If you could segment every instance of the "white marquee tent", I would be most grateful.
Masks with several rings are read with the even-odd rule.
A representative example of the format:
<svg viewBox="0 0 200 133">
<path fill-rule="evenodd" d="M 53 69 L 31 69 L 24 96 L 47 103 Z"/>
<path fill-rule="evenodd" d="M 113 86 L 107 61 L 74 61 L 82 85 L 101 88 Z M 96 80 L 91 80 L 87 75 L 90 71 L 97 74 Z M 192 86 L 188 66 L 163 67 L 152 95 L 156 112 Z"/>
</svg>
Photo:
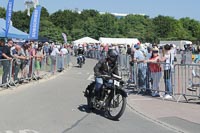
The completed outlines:
<svg viewBox="0 0 200 133">
<path fill-rule="evenodd" d="M 94 39 L 90 37 L 83 37 L 83 38 L 76 40 L 72 42 L 74 45 L 83 44 L 87 43 L 88 44 L 100 43 L 99 42 L 99 41 Z"/>
<path fill-rule="evenodd" d="M 136 38 L 108 38 L 100 37 L 99 40 L 101 44 L 113 44 L 122 45 L 120 44 L 129 45 L 127 44 L 132 45 L 139 43 L 141 42 Z"/>
</svg>

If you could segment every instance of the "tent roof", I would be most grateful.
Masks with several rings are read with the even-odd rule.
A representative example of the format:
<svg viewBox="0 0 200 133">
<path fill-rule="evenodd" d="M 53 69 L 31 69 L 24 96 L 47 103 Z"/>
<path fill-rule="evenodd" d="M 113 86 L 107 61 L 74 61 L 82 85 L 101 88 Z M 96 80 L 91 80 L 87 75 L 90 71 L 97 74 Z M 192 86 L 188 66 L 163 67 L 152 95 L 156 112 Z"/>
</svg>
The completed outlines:
<svg viewBox="0 0 200 133">
<path fill-rule="evenodd" d="M 100 43 L 105 44 L 127 44 L 131 45 L 135 44 L 140 43 L 138 39 L 136 38 L 108 38 L 100 37 L 99 39 Z"/>
<path fill-rule="evenodd" d="M 73 41 L 74 44 L 78 44 L 89 43 L 99 43 L 99 41 L 94 39 L 90 37 L 83 37 L 83 38 Z"/>
<path fill-rule="evenodd" d="M 11 25 L 10 25 L 7 37 L 10 38 L 24 39 L 28 39 L 28 34 L 24 32 L 23 32 L 16 28 Z M 6 21 L 2 18 L 0 18 L 0 37 L 5 37 L 5 27 Z"/>
</svg>

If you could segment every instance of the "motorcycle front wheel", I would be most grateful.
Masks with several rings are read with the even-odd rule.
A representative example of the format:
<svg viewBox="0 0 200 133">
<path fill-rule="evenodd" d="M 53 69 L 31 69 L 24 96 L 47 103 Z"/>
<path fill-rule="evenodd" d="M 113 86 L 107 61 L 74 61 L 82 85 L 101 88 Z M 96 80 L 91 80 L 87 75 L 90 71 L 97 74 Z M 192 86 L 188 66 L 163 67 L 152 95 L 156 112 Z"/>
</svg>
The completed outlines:
<svg viewBox="0 0 200 133">
<path fill-rule="evenodd" d="M 79 67 L 82 68 L 82 62 L 80 60 Z"/>
<path fill-rule="evenodd" d="M 123 114 L 125 110 L 127 101 L 126 97 L 124 97 L 120 92 L 118 93 L 117 93 L 113 96 L 111 97 L 109 101 L 108 106 L 107 114 L 109 119 L 114 120 L 118 120 Z"/>
</svg>

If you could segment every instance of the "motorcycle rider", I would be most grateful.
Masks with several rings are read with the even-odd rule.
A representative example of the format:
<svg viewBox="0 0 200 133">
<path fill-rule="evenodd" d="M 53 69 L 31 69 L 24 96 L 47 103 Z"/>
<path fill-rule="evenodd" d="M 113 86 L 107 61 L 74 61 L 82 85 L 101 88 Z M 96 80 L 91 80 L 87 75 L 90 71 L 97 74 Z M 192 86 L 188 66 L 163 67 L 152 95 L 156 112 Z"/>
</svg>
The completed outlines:
<svg viewBox="0 0 200 133">
<path fill-rule="evenodd" d="M 103 84 L 103 78 L 102 80 L 101 75 L 110 75 L 112 74 L 119 75 L 118 70 L 117 57 L 118 59 L 117 51 L 113 49 L 110 49 L 107 54 L 107 57 L 100 60 L 99 61 L 95 66 L 94 68 L 95 78 L 95 94 L 99 100 L 100 98 L 101 100 L 101 92 Z"/>
<path fill-rule="evenodd" d="M 78 55 L 77 60 L 77 64 L 79 64 L 80 58 L 82 55 L 83 61 L 83 65 L 85 63 L 84 50 L 82 45 L 79 45 L 77 52 Z"/>
</svg>

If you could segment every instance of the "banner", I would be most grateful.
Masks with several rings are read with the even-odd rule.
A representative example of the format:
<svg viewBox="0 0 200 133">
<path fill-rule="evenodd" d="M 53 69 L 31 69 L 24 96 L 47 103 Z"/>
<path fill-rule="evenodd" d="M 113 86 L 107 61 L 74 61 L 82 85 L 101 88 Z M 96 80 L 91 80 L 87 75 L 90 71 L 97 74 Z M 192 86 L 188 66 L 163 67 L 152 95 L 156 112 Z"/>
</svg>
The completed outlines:
<svg viewBox="0 0 200 133">
<path fill-rule="evenodd" d="M 38 38 L 39 29 L 40 21 L 41 8 L 42 8 L 39 4 L 34 10 L 31 17 L 30 26 L 29 35 L 29 39 L 37 40 Z"/>
<path fill-rule="evenodd" d="M 9 0 L 8 3 L 6 13 L 6 25 L 5 30 L 6 28 L 5 33 L 5 37 L 7 37 L 8 33 L 11 20 L 13 8 L 14 2 L 14 0 Z"/>
<path fill-rule="evenodd" d="M 62 33 L 63 39 L 64 37 L 64 42 L 67 43 L 67 37 L 65 33 Z"/>
</svg>

